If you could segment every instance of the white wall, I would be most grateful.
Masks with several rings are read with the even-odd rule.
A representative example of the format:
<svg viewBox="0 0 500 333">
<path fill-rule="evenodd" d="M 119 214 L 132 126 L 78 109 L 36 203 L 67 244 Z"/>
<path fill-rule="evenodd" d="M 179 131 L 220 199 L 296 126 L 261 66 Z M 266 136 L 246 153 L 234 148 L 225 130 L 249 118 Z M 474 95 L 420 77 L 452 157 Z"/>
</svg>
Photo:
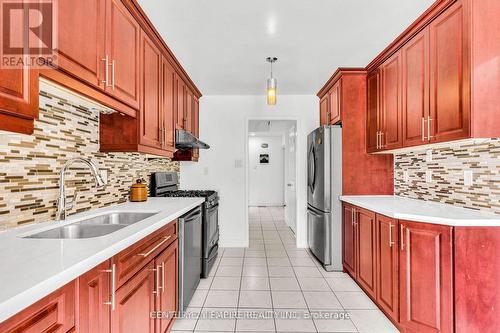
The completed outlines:
<svg viewBox="0 0 500 333">
<path fill-rule="evenodd" d="M 306 217 L 307 199 L 306 186 L 307 134 L 316 128 L 319 123 L 318 100 L 315 95 L 284 95 L 278 97 L 278 104 L 273 107 L 267 107 L 264 96 L 203 96 L 200 101 L 200 139 L 211 145 L 211 150 L 201 150 L 199 163 L 183 162 L 181 166 L 181 187 L 185 189 L 213 189 L 218 190 L 221 198 L 220 204 L 219 221 L 221 231 L 220 246 L 248 246 L 248 231 L 246 187 L 246 172 L 244 164 L 247 160 L 247 148 L 246 127 L 249 119 L 282 119 L 297 120 L 297 151 L 299 162 L 297 166 L 299 176 L 297 180 L 298 195 L 297 238 L 298 246 L 306 248 Z"/>
<path fill-rule="evenodd" d="M 284 137 L 282 133 L 277 135 L 257 136 L 249 136 L 249 168 L 248 183 L 249 189 L 248 193 L 250 206 L 282 206 L 284 203 L 284 180 L 285 174 L 284 153 Z M 269 163 L 260 163 L 260 154 L 265 154 L 269 155 Z M 261 147 L 265 143 L 267 147 Z"/>
</svg>

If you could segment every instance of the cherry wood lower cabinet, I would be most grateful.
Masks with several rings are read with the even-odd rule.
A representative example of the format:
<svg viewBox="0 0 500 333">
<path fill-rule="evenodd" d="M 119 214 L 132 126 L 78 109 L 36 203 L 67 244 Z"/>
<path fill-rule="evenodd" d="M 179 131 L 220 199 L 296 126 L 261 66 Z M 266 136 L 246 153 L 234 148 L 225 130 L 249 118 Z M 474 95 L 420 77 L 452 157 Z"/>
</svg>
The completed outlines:
<svg viewBox="0 0 500 333">
<path fill-rule="evenodd" d="M 159 280 L 158 287 L 156 310 L 161 312 L 161 318 L 158 318 L 157 323 L 157 333 L 165 333 L 170 329 L 174 321 L 170 315 L 174 314 L 177 310 L 178 298 L 178 242 L 177 240 L 172 244 L 166 250 L 155 259 L 155 264 Z"/>
<path fill-rule="evenodd" d="M 355 226 L 357 233 L 358 250 L 357 261 L 357 281 L 372 298 L 376 297 L 376 214 L 365 209 L 355 208 Z"/>
<path fill-rule="evenodd" d="M 357 257 L 358 248 L 357 243 L 357 235 L 355 225 L 355 207 L 351 205 L 347 204 L 343 204 L 343 267 L 351 276 L 356 277 Z"/>
<path fill-rule="evenodd" d="M 73 281 L 37 302 L 28 308 L 0 324 L 0 332 L 5 333 L 28 333 L 41 332 L 62 333 L 71 332 L 75 325 L 75 311 L 76 289 L 75 282 Z"/>
</svg>

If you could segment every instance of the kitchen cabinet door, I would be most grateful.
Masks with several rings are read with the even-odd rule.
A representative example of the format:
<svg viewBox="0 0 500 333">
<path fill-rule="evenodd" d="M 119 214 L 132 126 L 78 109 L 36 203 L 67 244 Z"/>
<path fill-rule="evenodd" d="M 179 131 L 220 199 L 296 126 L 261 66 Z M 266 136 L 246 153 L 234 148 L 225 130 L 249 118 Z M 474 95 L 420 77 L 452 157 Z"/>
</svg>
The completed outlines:
<svg viewBox="0 0 500 333">
<path fill-rule="evenodd" d="M 467 32 L 464 23 L 464 5 L 462 1 L 458 1 L 430 24 L 430 98 L 431 132 L 432 142 L 439 142 L 455 140 L 470 137 L 470 73 L 468 60 L 468 43 L 465 43 Z"/>
<path fill-rule="evenodd" d="M 116 291 L 116 307 L 111 316 L 111 333 L 155 333 L 155 323 L 150 314 L 155 310 L 155 299 L 157 291 L 155 284 L 155 278 L 156 272 L 153 261 L 152 261 L 142 269 L 127 282 Z"/>
<path fill-rule="evenodd" d="M 156 270 L 159 272 L 157 276 L 159 277 L 159 292 L 157 295 L 157 311 L 161 311 L 164 314 L 168 313 L 173 316 L 177 310 L 178 290 L 178 242 L 177 240 L 155 259 Z M 157 320 L 157 326 L 160 333 L 166 333 L 173 323 L 174 319 L 173 317 L 165 317 Z"/>
<path fill-rule="evenodd" d="M 367 152 L 374 152 L 378 150 L 379 144 L 379 134 L 380 126 L 379 122 L 380 114 L 379 91 L 380 93 L 379 84 L 379 74 L 378 70 L 368 75 L 367 80 L 367 131 L 366 135 L 367 147 Z"/>
<path fill-rule="evenodd" d="M 177 93 L 176 114 L 176 129 L 184 129 L 186 128 L 185 123 L 186 101 L 186 86 L 183 80 L 178 76 L 177 75 L 176 91 L 177 89 L 176 95 Z"/>
<path fill-rule="evenodd" d="M 28 67 L 23 69 L 0 69 L 0 130 L 4 130 L 26 134 L 32 134 L 34 126 L 33 120 L 38 117 L 39 86 L 38 79 L 38 74 L 36 70 L 30 70 Z"/>
<path fill-rule="evenodd" d="M 375 213 L 359 208 L 355 208 L 355 226 L 357 234 L 357 245 L 359 249 L 357 256 L 357 281 L 373 299 L 376 297 L 376 220 Z"/>
<path fill-rule="evenodd" d="M 354 207 L 347 204 L 343 204 L 343 266 L 346 271 L 354 278 L 356 278 L 356 268 L 357 246 L 357 241 L 355 224 L 354 217 Z"/>
<path fill-rule="evenodd" d="M 328 123 L 333 125 L 341 121 L 341 80 L 338 80 L 334 85 L 329 93 L 329 102 L 330 106 L 329 113 L 329 119 L 327 119 Z"/>
<path fill-rule="evenodd" d="M 194 135 L 195 134 L 193 130 L 193 104 L 194 96 L 192 92 L 189 88 L 186 87 L 186 96 L 185 117 L 185 130 L 189 132 Z"/>
<path fill-rule="evenodd" d="M 105 56 L 105 22 L 106 0 L 64 1 L 58 1 L 58 18 L 59 22 L 58 41 L 58 67 L 71 75 L 76 77 L 96 87 L 105 88 L 102 82 L 105 78 L 106 65 L 104 60 Z"/>
<path fill-rule="evenodd" d="M 401 85 L 401 53 L 397 52 L 382 64 L 380 68 L 381 74 L 381 132 L 381 143 L 382 149 L 387 150 L 394 149 L 402 147 L 402 138 Z"/>
<path fill-rule="evenodd" d="M 165 129 L 165 149 L 170 153 L 170 157 L 173 157 L 173 153 L 175 149 L 175 111 L 176 97 L 175 93 L 176 77 L 175 71 L 171 64 L 163 57 L 162 82 L 162 113 L 164 121 L 163 125 Z"/>
<path fill-rule="evenodd" d="M 427 122 L 429 115 L 429 31 L 430 29 L 426 28 L 411 40 L 402 48 L 403 78 L 403 143 L 404 147 L 420 145 L 428 142 L 427 135 Z"/>
<path fill-rule="evenodd" d="M 320 125 L 327 125 L 329 122 L 329 104 L 328 93 L 327 95 L 323 97 L 320 101 Z"/>
<path fill-rule="evenodd" d="M 139 24 L 120 0 L 107 0 L 106 23 L 106 53 L 109 58 L 109 79 L 111 82 L 111 87 L 107 86 L 106 91 L 118 99 L 136 109 L 139 109 L 140 71 L 140 47 L 141 29 Z"/>
<path fill-rule="evenodd" d="M 110 285 L 111 277 L 111 262 L 108 260 L 78 278 L 78 290 L 79 294 L 78 319 L 77 331 L 80 333 L 110 333 L 111 306 L 111 289 Z"/>
<path fill-rule="evenodd" d="M 399 322 L 399 277 L 398 273 L 399 263 L 399 253 L 398 246 L 399 242 L 398 231 L 398 221 L 381 215 L 376 214 L 377 223 L 376 232 L 376 256 L 377 260 L 376 279 L 377 284 L 376 293 L 376 297 L 377 303 L 394 322 Z"/>
<path fill-rule="evenodd" d="M 21 312 L 0 324 L 0 332 L 5 333 L 33 333 L 38 332 L 65 333 L 70 331 L 75 326 L 75 282 L 73 281 L 42 299 Z"/>
<path fill-rule="evenodd" d="M 193 104 L 193 133 L 198 139 L 199 137 L 199 102 L 198 98 L 194 97 Z M 193 152 L 193 159 L 194 161 L 198 161 L 199 157 L 199 149 L 194 149 Z"/>
<path fill-rule="evenodd" d="M 404 221 L 400 221 L 400 302 L 401 306 L 400 315 L 400 324 L 409 331 L 425 333 L 436 332 L 445 333 L 453 331 L 453 322 L 452 237 L 452 227 L 440 225 L 427 224 Z"/>
<path fill-rule="evenodd" d="M 140 127 L 140 140 L 141 144 L 155 148 L 163 149 L 164 131 L 161 97 L 161 82 L 162 56 L 160 50 L 146 34 L 142 31 L 141 38 L 141 55 L 140 59 L 141 67 L 141 90 Z"/>
</svg>

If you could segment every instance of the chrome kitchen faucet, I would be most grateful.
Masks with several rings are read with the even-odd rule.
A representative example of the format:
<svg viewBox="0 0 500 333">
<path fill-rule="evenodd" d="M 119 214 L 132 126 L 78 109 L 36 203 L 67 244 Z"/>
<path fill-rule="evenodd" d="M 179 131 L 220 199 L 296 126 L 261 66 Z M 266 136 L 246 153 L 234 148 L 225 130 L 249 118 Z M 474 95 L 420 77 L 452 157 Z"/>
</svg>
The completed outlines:
<svg viewBox="0 0 500 333">
<path fill-rule="evenodd" d="M 68 168 L 73 164 L 77 162 L 83 163 L 89 167 L 95 179 L 95 184 L 96 188 L 104 187 L 105 183 L 99 173 L 97 166 L 90 160 L 82 158 L 75 158 L 68 160 L 61 170 L 60 172 L 59 185 L 59 194 L 58 205 L 57 220 L 66 220 L 66 210 L 72 208 L 75 204 L 78 192 L 76 190 L 73 198 L 68 207 L 66 203 L 65 186 L 65 174 Z"/>
</svg>

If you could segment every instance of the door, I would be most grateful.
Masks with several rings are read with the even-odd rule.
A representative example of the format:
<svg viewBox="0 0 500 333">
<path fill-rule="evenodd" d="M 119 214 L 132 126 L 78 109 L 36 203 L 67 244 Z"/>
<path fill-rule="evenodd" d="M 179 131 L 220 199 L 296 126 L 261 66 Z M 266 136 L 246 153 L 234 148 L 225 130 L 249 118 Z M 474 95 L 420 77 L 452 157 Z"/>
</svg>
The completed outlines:
<svg viewBox="0 0 500 333">
<path fill-rule="evenodd" d="M 307 213 L 308 239 L 308 246 L 311 251 L 322 264 L 326 266 L 332 264 L 331 242 L 332 240 L 331 233 L 332 235 L 331 224 L 331 214 L 322 212 L 308 206 Z"/>
<path fill-rule="evenodd" d="M 331 90 L 329 94 L 329 99 L 330 107 L 328 123 L 333 125 L 341 121 L 341 108 L 340 110 L 341 103 L 341 80 L 338 80 L 334 85 Z"/>
<path fill-rule="evenodd" d="M 401 85 L 401 53 L 397 52 L 382 64 L 380 68 L 381 72 L 381 125 L 381 148 L 385 150 L 400 148 L 402 147 L 402 138 Z"/>
<path fill-rule="evenodd" d="M 325 127 L 320 127 L 308 135 L 308 205 L 322 212 L 330 212 L 331 208 L 330 163 L 330 130 Z"/>
<path fill-rule="evenodd" d="M 189 132 L 194 135 L 195 135 L 193 128 L 193 96 L 194 98 L 192 91 L 188 88 L 186 86 L 186 95 L 185 118 L 185 130 Z"/>
<path fill-rule="evenodd" d="M 192 128 L 193 134 L 194 135 L 198 138 L 200 137 L 199 130 L 199 101 L 198 99 L 195 95 L 193 98 L 192 124 Z M 194 160 L 198 160 L 199 156 L 199 149 L 194 149 L 193 152 L 193 158 Z"/>
<path fill-rule="evenodd" d="M 367 152 L 374 152 L 378 150 L 379 144 L 379 132 L 380 128 L 379 123 L 380 110 L 379 97 L 379 74 L 378 70 L 368 75 L 367 80 L 367 140 Z"/>
<path fill-rule="evenodd" d="M 107 0 L 108 5 L 106 15 L 106 53 L 109 57 L 109 79 L 112 85 L 105 88 L 107 92 L 132 107 L 139 109 L 140 71 L 140 41 L 141 29 L 139 24 L 122 3 L 121 0 Z"/>
<path fill-rule="evenodd" d="M 140 59 L 141 65 L 141 90 L 140 127 L 140 142 L 144 145 L 155 148 L 162 149 L 164 145 L 164 131 L 161 94 L 161 84 L 162 56 L 160 51 L 151 39 L 143 31 L 141 34 L 141 55 Z"/>
<path fill-rule="evenodd" d="M 401 308 L 400 315 L 401 325 L 411 331 L 424 333 L 431 332 L 440 332 L 444 333 L 453 331 L 453 318 L 452 243 L 452 227 L 447 226 L 400 221 L 400 300 Z"/>
<path fill-rule="evenodd" d="M 176 78 L 175 71 L 169 62 L 163 57 L 162 64 L 162 114 L 163 118 L 165 149 L 173 155 L 175 148 L 175 113 L 176 97 L 175 92 Z"/>
<path fill-rule="evenodd" d="M 176 128 L 179 129 L 184 129 L 186 128 L 185 124 L 185 120 L 186 94 L 186 86 L 184 82 L 180 77 L 176 75 L 176 82 L 177 80 L 176 86 L 177 94 L 176 117 Z"/>
<path fill-rule="evenodd" d="M 155 280 L 156 270 L 153 261 L 152 261 L 142 269 L 122 286 L 116 292 L 116 307 L 111 316 L 111 332 L 116 333 L 135 333 L 139 332 L 150 333 L 155 333 L 155 324 L 150 314 L 155 310 L 155 299 L 157 291 Z"/>
<path fill-rule="evenodd" d="M 157 272 L 159 291 L 157 295 L 157 311 L 160 311 L 164 314 L 170 314 L 165 318 L 157 319 L 157 326 L 159 330 L 159 333 L 165 333 L 171 325 L 173 316 L 177 310 L 178 283 L 178 242 L 177 240 L 155 259 L 155 263 Z"/>
<path fill-rule="evenodd" d="M 376 292 L 376 299 L 378 304 L 392 319 L 395 323 L 399 321 L 399 274 L 398 270 L 399 264 L 399 256 L 398 247 L 399 241 L 398 224 L 397 220 L 392 219 L 382 215 L 376 215 L 376 257 L 377 261 L 376 278 L 377 283 Z"/>
<path fill-rule="evenodd" d="M 59 23 L 58 38 L 58 67 L 64 70 L 68 73 L 96 87 L 104 88 L 105 72 L 107 70 L 105 60 L 105 42 L 106 0 L 64 1 L 58 1 L 58 17 Z"/>
<path fill-rule="evenodd" d="M 33 134 L 33 119 L 38 117 L 39 86 L 38 79 L 38 71 L 27 68 L 22 69 L 0 69 L 0 130 L 4 130 L 26 134 Z"/>
<path fill-rule="evenodd" d="M 348 204 L 343 204 L 343 265 L 345 270 L 354 278 L 356 278 L 356 267 L 357 245 L 357 240 L 355 224 L 355 212 L 354 207 Z"/>
<path fill-rule="evenodd" d="M 358 254 L 357 265 L 357 281 L 371 297 L 376 298 L 376 220 L 375 213 L 359 208 L 355 208 L 355 226 L 357 233 Z"/>
<path fill-rule="evenodd" d="M 427 143 L 427 121 L 429 114 L 429 29 L 427 28 L 409 41 L 402 49 L 403 77 L 403 144 L 405 147 L 419 145 Z"/>
<path fill-rule="evenodd" d="M 79 299 L 78 314 L 79 318 L 78 323 L 78 332 L 83 333 L 106 333 L 110 332 L 111 303 L 111 290 L 110 286 L 111 276 L 111 265 L 109 259 L 78 278 L 78 285 Z"/>
<path fill-rule="evenodd" d="M 470 96 L 470 74 L 466 39 L 467 33 L 464 22 L 464 1 L 458 1 L 430 24 L 430 103 L 431 141 L 439 142 L 470 138 L 470 99 L 466 96 Z"/>
<path fill-rule="evenodd" d="M 288 141 L 288 151 L 285 152 L 285 157 L 287 160 L 287 176 L 285 193 L 286 199 L 285 213 L 287 225 L 296 233 L 296 212 L 297 208 L 296 199 L 296 145 L 296 127 L 294 124 L 289 130 L 287 139 Z"/>
<path fill-rule="evenodd" d="M 327 93 L 320 101 L 320 126 L 329 124 L 329 117 L 330 119 L 329 112 L 329 102 L 328 95 Z"/>
</svg>

